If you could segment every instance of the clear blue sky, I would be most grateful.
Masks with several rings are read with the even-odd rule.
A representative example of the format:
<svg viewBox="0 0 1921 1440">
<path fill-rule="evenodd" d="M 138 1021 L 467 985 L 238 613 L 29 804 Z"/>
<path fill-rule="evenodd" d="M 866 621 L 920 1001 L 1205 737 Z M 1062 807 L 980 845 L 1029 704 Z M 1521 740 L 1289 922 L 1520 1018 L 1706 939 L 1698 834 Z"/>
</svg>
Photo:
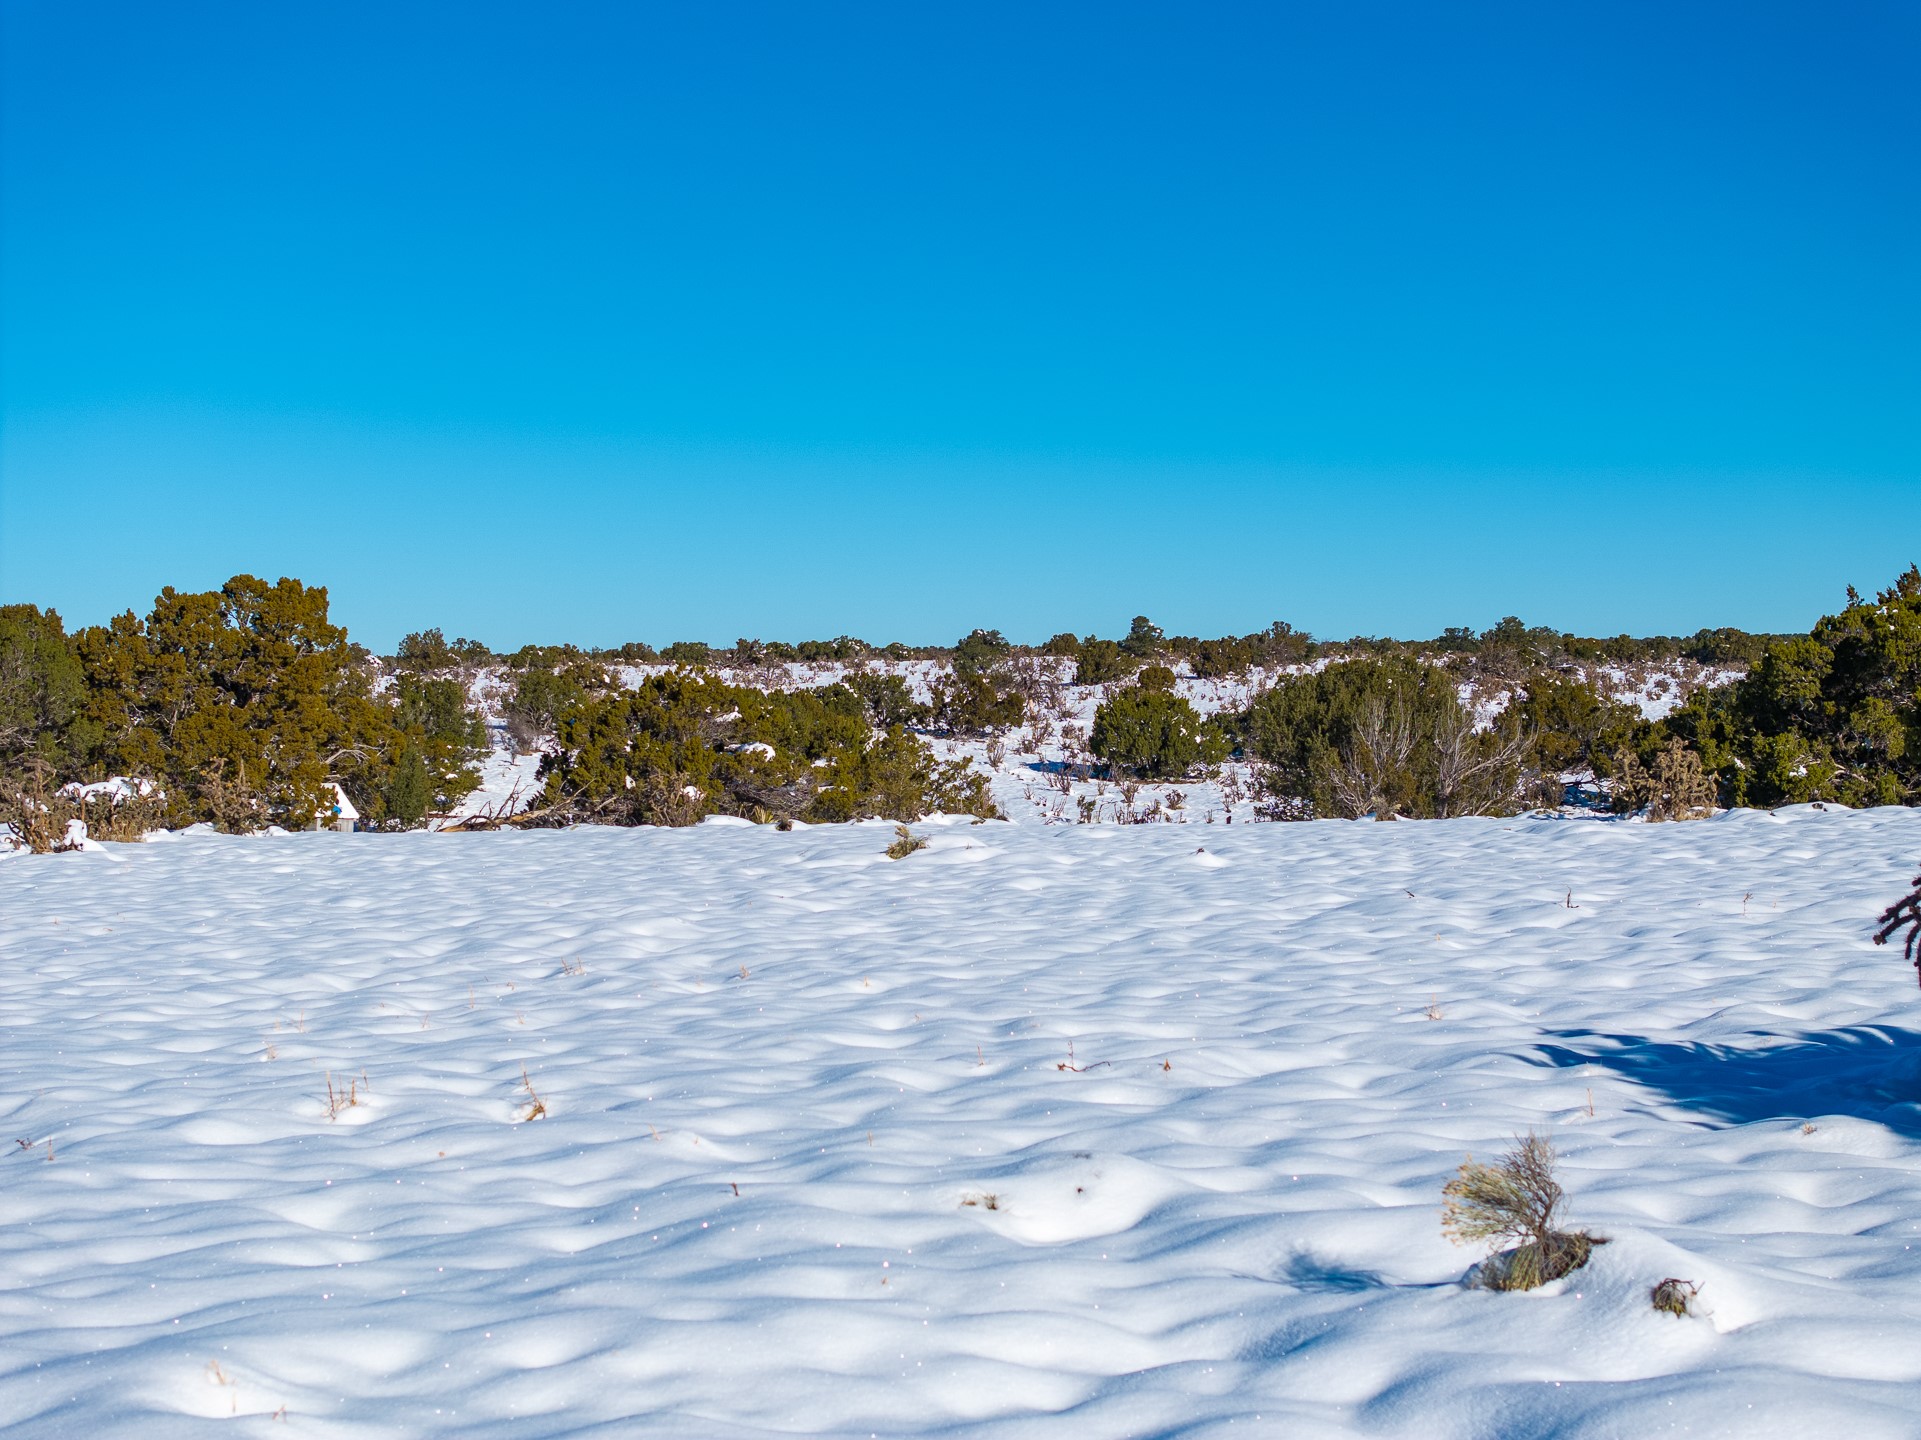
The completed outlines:
<svg viewBox="0 0 1921 1440">
<path fill-rule="evenodd" d="M 113 4 L 5 0 L 0 598 L 50 604 L 79 624 L 241 571 L 326 583 L 355 636 L 380 648 L 428 624 L 494 643 L 833 636 L 944 642 L 978 623 L 1030 640 L 1064 629 L 1118 633 L 1142 610 L 1174 632 L 1245 632 L 1280 617 L 1321 634 L 1427 634 L 1504 615 L 1591 633 L 1804 628 L 1852 582 L 1871 590 L 1921 554 L 1921 15 L 1915 4 L 898 5 Z"/>
</svg>

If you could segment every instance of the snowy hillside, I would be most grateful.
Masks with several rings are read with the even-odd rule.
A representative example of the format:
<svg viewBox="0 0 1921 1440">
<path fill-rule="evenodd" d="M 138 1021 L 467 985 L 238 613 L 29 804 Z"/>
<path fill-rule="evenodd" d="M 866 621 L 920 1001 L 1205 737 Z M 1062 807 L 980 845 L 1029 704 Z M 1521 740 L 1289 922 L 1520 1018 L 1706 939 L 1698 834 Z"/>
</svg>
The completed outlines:
<svg viewBox="0 0 1921 1440">
<path fill-rule="evenodd" d="M 1921 1367 L 1921 1001 L 1900 958 L 1867 944 L 1870 923 L 1921 860 L 1921 813 L 1800 809 L 1673 825 L 1525 820 L 1161 827 L 924 824 L 931 848 L 890 862 L 887 825 L 231 838 L 202 834 L 0 862 L 0 1106 L 9 1127 L 0 1249 L 0 1429 L 21 1437 L 263 1435 L 525 1437 L 605 1435 L 1337 1436 L 1913 1435 Z M 1572 1220 L 1610 1239 L 1584 1271 L 1525 1296 L 1466 1291 L 1456 1283 L 1477 1255 L 1442 1240 L 1439 1189 L 1469 1151 L 1486 1158 L 1532 1126 L 1561 1145 Z M 1700 1283 L 1704 1316 L 1674 1320 L 1649 1309 L 1648 1288 L 1669 1275 Z"/>
</svg>

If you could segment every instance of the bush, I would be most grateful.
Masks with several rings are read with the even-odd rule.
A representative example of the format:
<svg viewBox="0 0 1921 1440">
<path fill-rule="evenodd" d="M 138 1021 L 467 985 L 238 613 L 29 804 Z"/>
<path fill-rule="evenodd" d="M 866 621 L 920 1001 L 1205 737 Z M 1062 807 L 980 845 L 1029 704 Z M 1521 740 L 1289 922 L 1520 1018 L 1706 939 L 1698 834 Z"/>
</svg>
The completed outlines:
<svg viewBox="0 0 1921 1440">
<path fill-rule="evenodd" d="M 1313 647 L 1312 637 L 1283 622 L 1275 622 L 1267 630 L 1243 636 L 1203 640 L 1192 637 L 1178 637 L 1166 640 L 1164 648 L 1186 658 L 1196 676 L 1203 678 L 1226 678 L 1239 675 L 1256 666 L 1284 667 L 1299 664 L 1310 658 Z"/>
<path fill-rule="evenodd" d="M 1583 768 L 1603 776 L 1612 773 L 1616 757 L 1647 727 L 1636 708 L 1604 697 L 1587 681 L 1551 673 L 1532 677 L 1512 707 L 1516 719 L 1533 738 L 1535 761 L 1545 770 L 1554 774 Z"/>
<path fill-rule="evenodd" d="M 1076 654 L 1076 668 L 1073 683 L 1083 685 L 1101 684 L 1124 680 L 1133 674 L 1140 662 L 1136 657 L 1124 651 L 1118 642 L 1102 640 L 1090 635 L 1080 642 Z"/>
<path fill-rule="evenodd" d="M 480 642 L 462 638 L 448 643 L 439 627 L 409 634 L 401 640 L 394 660 L 398 667 L 422 671 L 440 671 L 487 662 L 493 658 L 487 647 Z"/>
<path fill-rule="evenodd" d="M 979 672 L 957 673 L 950 680 L 936 684 L 933 693 L 932 718 L 934 725 L 950 734 L 979 735 L 1012 728 L 1024 723 L 1026 716 L 1025 698 L 1015 689 L 1001 687 L 993 676 Z"/>
<path fill-rule="evenodd" d="M 873 647 L 858 637 L 843 635 L 828 641 L 803 641 L 795 648 L 799 659 L 807 661 L 834 661 L 845 662 L 858 660 L 872 653 Z"/>
<path fill-rule="evenodd" d="M 1200 641 L 1193 649 L 1190 661 L 1195 674 L 1202 678 L 1224 678 L 1240 675 L 1263 659 L 1259 643 L 1251 639 L 1224 639 Z"/>
<path fill-rule="evenodd" d="M 692 641 L 678 641 L 670 644 L 660 651 L 660 661 L 671 665 L 688 666 L 704 666 L 711 662 L 713 651 L 706 642 Z"/>
<path fill-rule="evenodd" d="M 1229 746 L 1217 727 L 1205 722 L 1186 700 L 1172 693 L 1173 672 L 1161 666 L 1149 666 L 1137 684 L 1118 691 L 1097 710 L 1090 737 L 1090 750 L 1114 770 L 1146 778 L 1179 777 L 1201 763 L 1218 763 L 1227 757 Z"/>
<path fill-rule="evenodd" d="M 364 655 L 328 617 L 327 591 L 284 578 L 275 583 L 238 575 L 216 592 L 184 594 L 165 588 L 144 622 L 128 613 L 76 636 L 76 647 L 88 678 L 88 714 L 101 739 L 89 767 L 95 774 L 143 775 L 161 781 L 177 820 L 219 819 L 231 785 L 244 783 L 264 819 L 301 829 L 333 802 L 332 784 L 341 782 L 365 799 L 403 742 L 389 699 L 375 697 Z"/>
<path fill-rule="evenodd" d="M 1716 777 L 1724 804 L 1765 807 L 1828 799 L 1855 806 L 1921 803 L 1921 569 L 1912 566 L 1870 604 L 1852 593 L 1842 612 L 1822 618 L 1808 635 L 1767 643 L 1755 668 L 1733 686 L 1699 691 L 1658 726 L 1657 742 L 1681 737 Z"/>
<path fill-rule="evenodd" d="M 514 692 L 503 707 L 510 739 L 519 753 L 532 753 L 546 741 L 558 735 L 569 717 L 576 713 L 592 694 L 609 688 L 611 681 L 605 672 L 592 662 L 577 660 L 559 668 L 532 667 L 516 674 Z"/>
<path fill-rule="evenodd" d="M 1128 636 L 1120 642 L 1120 648 L 1128 655 L 1139 661 L 1151 659 L 1159 654 L 1165 643 L 1165 637 L 1161 627 L 1156 626 L 1145 616 L 1136 615 L 1133 619 Z"/>
<path fill-rule="evenodd" d="M 896 836 L 885 852 L 888 858 L 895 860 L 901 860 L 922 849 L 926 848 L 928 843 L 924 838 L 914 835 L 906 824 L 898 824 L 896 828 Z"/>
<path fill-rule="evenodd" d="M 1011 645 L 998 630 L 976 629 L 957 643 L 952 662 L 954 674 L 964 677 L 982 675 L 997 666 L 1011 651 Z"/>
<path fill-rule="evenodd" d="M 636 689 L 583 695 L 562 720 L 555 750 L 542 761 L 543 790 L 526 823 L 690 824 L 707 814 L 732 814 L 760 820 L 801 819 L 827 821 L 874 817 L 908 821 L 935 810 L 994 815 L 983 779 L 962 761 L 942 765 L 920 741 L 899 727 L 875 733 L 859 696 L 841 684 L 800 692 L 764 692 L 685 672 L 652 676 Z"/>
<path fill-rule="evenodd" d="M 1287 677 L 1255 702 L 1244 718 L 1250 750 L 1266 765 L 1261 782 L 1268 796 L 1265 812 L 1280 819 L 1406 815 L 1439 818 L 1453 815 L 1517 813 L 1537 794 L 1539 781 L 1518 716 L 1506 715 L 1491 729 L 1477 732 L 1446 671 L 1406 658 L 1333 663 L 1319 673 Z"/>
<path fill-rule="evenodd" d="M 1704 770 L 1699 757 L 1677 738 L 1671 738 L 1655 758 L 1652 767 L 1644 766 L 1635 752 L 1627 751 L 1620 758 L 1610 794 L 1613 809 L 1621 813 L 1645 812 L 1652 821 L 1673 821 L 1703 818 L 1713 813 L 1717 794 L 1716 786 Z"/>
<path fill-rule="evenodd" d="M 842 684 L 859 697 L 872 723 L 883 729 L 926 722 L 931 714 L 931 707 L 915 699 L 911 688 L 900 675 L 867 672 L 854 672 L 843 677 Z"/>
<path fill-rule="evenodd" d="M 85 670 L 56 612 L 24 604 L 0 606 L 0 769 L 11 770 L 24 764 L 30 756 L 56 769 L 78 765 L 93 747 L 98 735 L 85 722 L 87 691 Z"/>
<path fill-rule="evenodd" d="M 1585 1265 L 1596 1241 L 1584 1232 L 1563 1232 L 1559 1227 L 1565 1195 L 1553 1172 L 1558 1159 L 1550 1142 L 1531 1132 L 1495 1165 L 1479 1164 L 1470 1156 L 1444 1188 L 1443 1233 L 1454 1243 L 1517 1241 L 1517 1245 L 1494 1256 L 1476 1269 L 1475 1283 L 1498 1290 L 1529 1290 Z"/>
</svg>

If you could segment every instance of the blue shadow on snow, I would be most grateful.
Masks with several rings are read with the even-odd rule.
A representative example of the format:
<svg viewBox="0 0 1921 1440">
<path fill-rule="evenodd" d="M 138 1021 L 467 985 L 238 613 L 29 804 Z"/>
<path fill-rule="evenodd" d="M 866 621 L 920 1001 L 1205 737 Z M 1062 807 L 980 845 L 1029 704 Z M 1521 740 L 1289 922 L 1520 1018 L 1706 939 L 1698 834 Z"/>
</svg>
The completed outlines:
<svg viewBox="0 0 1921 1440">
<path fill-rule="evenodd" d="M 1554 1032 L 1555 1043 L 1542 1043 L 1533 1062 L 1560 1068 L 1599 1065 L 1724 1125 L 1776 1120 L 1799 1120 L 1818 1115 L 1842 1115 L 1873 1121 L 1908 1137 L 1921 1137 L 1921 1033 L 1885 1026 L 1858 1026 L 1755 1046 L 1660 1042 L 1641 1037 L 1582 1030 Z"/>
</svg>

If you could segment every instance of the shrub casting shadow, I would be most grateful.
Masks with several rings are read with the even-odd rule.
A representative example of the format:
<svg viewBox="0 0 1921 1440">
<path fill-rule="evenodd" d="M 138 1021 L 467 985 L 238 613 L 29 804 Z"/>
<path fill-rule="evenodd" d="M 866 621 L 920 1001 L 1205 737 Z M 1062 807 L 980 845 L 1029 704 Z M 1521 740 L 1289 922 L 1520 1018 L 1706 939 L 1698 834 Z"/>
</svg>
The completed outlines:
<svg viewBox="0 0 1921 1440">
<path fill-rule="evenodd" d="M 1539 1045 L 1537 1063 L 1562 1068 L 1599 1064 L 1719 1123 L 1740 1124 L 1838 1114 L 1874 1121 L 1908 1137 L 1921 1137 L 1921 1033 L 1887 1026 L 1861 1026 L 1805 1036 L 1780 1043 L 1749 1046 L 1659 1042 L 1642 1037 L 1579 1030 L 1554 1032 L 1559 1042 Z"/>
</svg>

